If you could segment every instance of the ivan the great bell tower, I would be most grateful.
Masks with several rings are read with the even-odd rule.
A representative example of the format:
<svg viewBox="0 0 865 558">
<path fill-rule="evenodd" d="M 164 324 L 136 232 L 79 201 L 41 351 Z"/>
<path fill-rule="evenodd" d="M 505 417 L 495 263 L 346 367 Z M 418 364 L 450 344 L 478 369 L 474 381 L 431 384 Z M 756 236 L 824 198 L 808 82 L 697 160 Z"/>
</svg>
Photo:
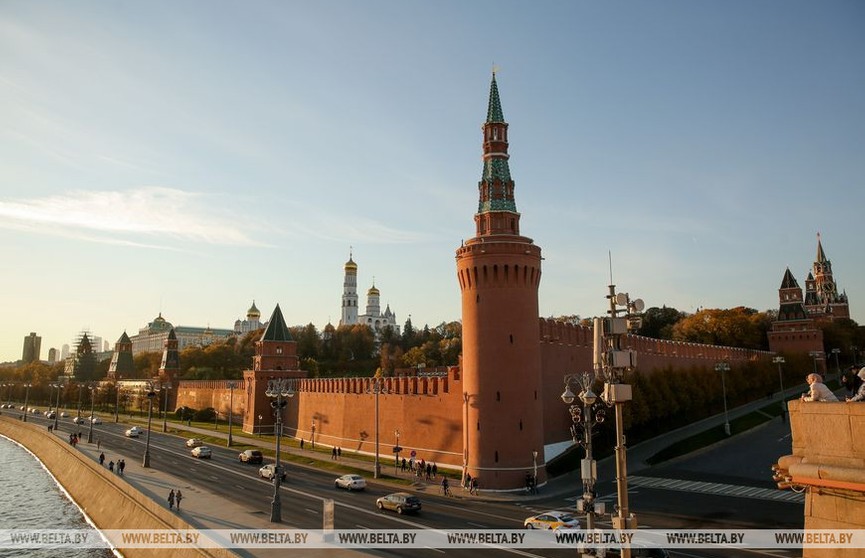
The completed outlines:
<svg viewBox="0 0 865 558">
<path fill-rule="evenodd" d="M 520 235 L 519 225 L 520 215 L 516 209 L 513 180 L 510 175 L 508 148 L 508 124 L 504 121 L 495 74 L 491 81 L 487 119 L 483 126 L 483 174 L 478 184 L 479 202 L 475 216 L 476 234 L 457 250 L 456 259 L 462 304 L 464 415 L 463 439 L 467 472 L 478 479 L 481 489 L 514 489 L 523 487 L 526 473 L 533 473 L 537 465 L 538 484 L 545 482 L 545 473 L 538 292 L 541 270 L 541 250 L 531 239 Z"/>
</svg>

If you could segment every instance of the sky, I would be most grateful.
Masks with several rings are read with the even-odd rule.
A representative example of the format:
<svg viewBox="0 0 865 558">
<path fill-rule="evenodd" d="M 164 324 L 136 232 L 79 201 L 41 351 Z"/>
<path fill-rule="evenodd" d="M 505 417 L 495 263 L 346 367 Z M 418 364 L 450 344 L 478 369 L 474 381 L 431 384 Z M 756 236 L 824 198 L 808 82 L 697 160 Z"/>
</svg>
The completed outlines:
<svg viewBox="0 0 865 558">
<path fill-rule="evenodd" d="M 651 307 L 777 309 L 780 283 L 788 266 L 801 287 L 815 258 L 818 232 L 839 288 L 848 294 L 853 319 L 865 324 L 865 261 L 862 241 L 865 194 L 865 3 L 854 1 L 487 1 L 167 1 L 3 0 L 0 14 L 0 362 L 21 359 L 24 337 L 33 331 L 42 337 L 42 359 L 86 330 L 113 343 L 125 332 L 133 335 L 159 314 L 175 325 L 231 328 L 254 302 L 266 320 L 278 302 L 289 325 L 339 323 L 344 264 L 351 253 L 357 265 L 361 311 L 373 282 L 402 325 L 409 316 L 416 328 L 461 318 L 454 251 L 473 234 L 482 151 L 481 135 L 494 65 L 510 142 L 510 167 L 523 234 L 533 239 L 544 255 L 539 300 L 541 316 L 602 316 L 609 282 Z"/>
</svg>

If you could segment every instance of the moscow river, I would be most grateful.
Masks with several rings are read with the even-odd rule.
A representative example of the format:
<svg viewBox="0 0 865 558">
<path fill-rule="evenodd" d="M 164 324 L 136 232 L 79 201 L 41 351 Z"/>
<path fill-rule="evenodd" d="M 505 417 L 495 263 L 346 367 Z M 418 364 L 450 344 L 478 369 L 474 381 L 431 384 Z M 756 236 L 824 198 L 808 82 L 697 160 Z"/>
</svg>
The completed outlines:
<svg viewBox="0 0 865 558">
<path fill-rule="evenodd" d="M 68 529 L 92 531 L 92 537 L 98 537 L 97 530 L 87 522 L 82 512 L 68 497 L 36 457 L 20 446 L 6 438 L 0 436 L 0 500 L 0 530 L 31 529 Z M 65 547 L 57 549 L 45 549 L 0 547 L 0 558 L 25 557 L 54 558 L 60 556 L 72 558 L 111 558 L 115 555 L 107 549 Z"/>
</svg>

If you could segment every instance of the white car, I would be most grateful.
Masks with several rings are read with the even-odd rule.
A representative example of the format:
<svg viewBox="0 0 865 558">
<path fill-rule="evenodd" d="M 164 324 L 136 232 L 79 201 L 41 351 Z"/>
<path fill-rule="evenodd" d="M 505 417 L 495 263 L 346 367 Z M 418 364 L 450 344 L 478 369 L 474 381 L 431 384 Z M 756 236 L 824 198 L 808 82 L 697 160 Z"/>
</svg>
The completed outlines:
<svg viewBox="0 0 865 558">
<path fill-rule="evenodd" d="M 125 431 L 125 436 L 130 438 L 134 437 L 135 438 L 139 437 L 142 431 L 143 430 L 136 426 L 133 426 Z"/>
<path fill-rule="evenodd" d="M 60 415 L 61 418 L 67 418 L 69 416 L 67 412 L 66 411 L 62 411 Z"/>
<path fill-rule="evenodd" d="M 192 456 L 200 459 L 204 458 L 208 459 L 212 457 L 212 452 L 210 447 L 204 446 L 199 446 L 194 448 L 191 452 Z"/>
<path fill-rule="evenodd" d="M 349 490 L 363 490 L 366 486 L 366 482 L 364 478 L 356 474 L 347 474 L 337 478 L 334 483 L 335 488 L 343 488 Z"/>
<path fill-rule="evenodd" d="M 92 423 L 93 424 L 97 425 L 102 423 L 101 419 L 98 417 L 91 417 L 90 419 Z"/>
<path fill-rule="evenodd" d="M 78 424 L 85 424 L 86 421 L 87 420 L 82 417 L 76 417 L 73 419 L 73 423 Z"/>
<path fill-rule="evenodd" d="M 259 469 L 259 477 L 272 481 L 275 475 L 275 464 L 267 464 Z M 286 477 L 286 471 L 284 466 L 281 466 L 281 476 L 280 474 L 281 481 L 285 481 Z"/>
<path fill-rule="evenodd" d="M 195 448 L 203 445 L 204 443 L 201 439 L 195 438 L 189 438 L 185 443 L 186 447 L 191 448 Z"/>
<path fill-rule="evenodd" d="M 524 527 L 528 529 L 547 529 L 551 530 L 564 529 L 572 529 L 570 530 L 580 529 L 579 521 L 569 512 L 565 511 L 549 511 L 527 518 L 524 522 Z"/>
</svg>

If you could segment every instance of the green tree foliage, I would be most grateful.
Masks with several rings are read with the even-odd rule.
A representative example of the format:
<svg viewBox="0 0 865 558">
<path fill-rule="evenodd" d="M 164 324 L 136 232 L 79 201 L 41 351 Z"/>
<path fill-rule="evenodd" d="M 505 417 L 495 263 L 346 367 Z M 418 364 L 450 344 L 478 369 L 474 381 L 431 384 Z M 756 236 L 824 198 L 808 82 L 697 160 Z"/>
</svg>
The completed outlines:
<svg viewBox="0 0 865 558">
<path fill-rule="evenodd" d="M 665 306 L 660 308 L 656 307 L 649 308 L 645 311 L 642 317 L 642 323 L 637 333 L 639 335 L 656 339 L 665 339 L 669 340 L 673 338 L 673 326 L 687 315 L 674 308 L 669 308 Z"/>
<path fill-rule="evenodd" d="M 766 314 L 750 308 L 738 307 L 731 309 L 704 309 L 694 314 L 683 317 L 672 327 L 672 336 L 674 340 L 697 343 L 755 349 L 768 349 L 768 338 L 767 333 L 771 326 L 771 322 Z"/>
<path fill-rule="evenodd" d="M 862 354 L 863 348 L 865 348 L 865 328 L 858 326 L 855 321 L 848 319 L 838 319 L 828 323 L 820 324 L 824 335 L 824 351 L 831 361 L 827 361 L 827 366 L 834 367 L 835 363 L 831 350 L 839 349 L 838 361 L 840 366 L 859 364 L 855 361 L 857 356 Z"/>
</svg>

